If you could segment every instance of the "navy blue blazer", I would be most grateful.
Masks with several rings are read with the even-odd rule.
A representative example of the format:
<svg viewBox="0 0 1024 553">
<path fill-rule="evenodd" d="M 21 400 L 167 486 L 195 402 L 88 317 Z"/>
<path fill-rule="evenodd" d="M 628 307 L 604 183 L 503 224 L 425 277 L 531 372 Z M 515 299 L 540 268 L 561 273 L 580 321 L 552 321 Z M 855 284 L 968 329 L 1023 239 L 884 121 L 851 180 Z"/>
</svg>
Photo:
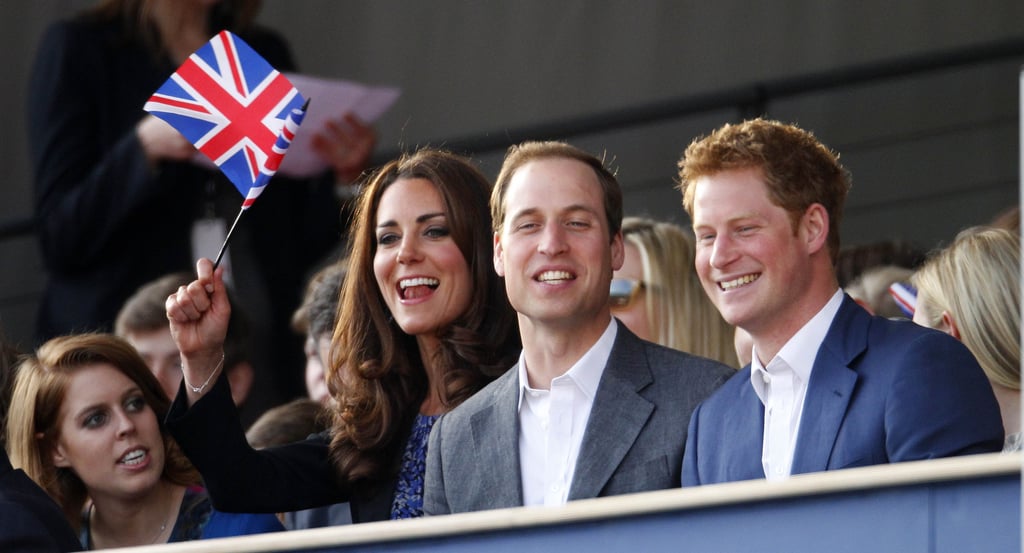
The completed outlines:
<svg viewBox="0 0 1024 553">
<path fill-rule="evenodd" d="M 987 378 L 969 350 L 953 337 L 906 321 L 894 321 L 871 315 L 846 296 L 814 360 L 795 449 L 791 473 L 795 474 L 879 464 L 999 451 L 1003 443 L 1003 429 L 999 409 Z M 694 411 L 690 421 L 682 474 L 684 487 L 765 477 L 761 461 L 765 409 L 751 386 L 749 364 Z"/>
<path fill-rule="evenodd" d="M 0 551 L 9 552 L 56 552 L 81 551 L 81 546 L 67 519 L 57 504 L 21 470 L 12 468 L 6 452 L 0 447 Z"/>
</svg>

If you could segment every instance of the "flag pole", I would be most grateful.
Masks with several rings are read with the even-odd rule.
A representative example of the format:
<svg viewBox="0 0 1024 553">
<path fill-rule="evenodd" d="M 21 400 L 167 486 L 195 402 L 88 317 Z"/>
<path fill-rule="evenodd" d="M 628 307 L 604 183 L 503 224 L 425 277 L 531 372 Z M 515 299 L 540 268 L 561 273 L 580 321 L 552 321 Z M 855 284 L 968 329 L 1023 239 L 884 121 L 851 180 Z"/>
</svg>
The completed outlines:
<svg viewBox="0 0 1024 553">
<path fill-rule="evenodd" d="M 292 114 L 287 117 L 284 128 L 278 137 L 273 149 L 277 156 L 273 163 L 269 163 L 261 171 L 245 199 L 238 214 L 228 232 L 217 256 L 213 266 L 215 270 L 221 261 L 233 233 L 242 215 L 255 200 L 269 180 L 275 173 L 291 142 L 292 136 L 300 124 L 309 105 L 311 99 L 307 98 L 300 110 L 292 110 Z M 294 119 L 295 114 L 299 115 L 298 120 Z M 255 195 L 251 195 L 255 189 Z M 293 126 L 289 127 L 290 122 Z"/>
<path fill-rule="evenodd" d="M 216 258 L 213 265 L 214 270 L 218 267 L 220 263 L 235 229 L 242 215 L 245 211 L 244 205 L 240 210 L 228 232 Z"/>
</svg>

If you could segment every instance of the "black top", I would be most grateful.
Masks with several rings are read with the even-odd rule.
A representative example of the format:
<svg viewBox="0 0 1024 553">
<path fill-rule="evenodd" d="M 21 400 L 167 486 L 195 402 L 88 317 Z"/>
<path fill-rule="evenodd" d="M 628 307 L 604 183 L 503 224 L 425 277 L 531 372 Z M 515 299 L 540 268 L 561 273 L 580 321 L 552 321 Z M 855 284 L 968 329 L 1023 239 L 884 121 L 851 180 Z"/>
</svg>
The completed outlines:
<svg viewBox="0 0 1024 553">
<path fill-rule="evenodd" d="M 56 552 L 81 551 L 81 546 L 67 519 L 57 504 L 22 471 L 13 468 L 5 451 L 0 447 L 0 552 Z"/>
<path fill-rule="evenodd" d="M 338 482 L 335 469 L 329 458 L 330 434 L 324 432 L 304 441 L 255 451 L 247 442 L 230 396 L 230 388 L 222 372 L 215 385 L 191 407 L 187 407 L 183 387 L 179 392 L 166 418 L 166 425 L 186 455 L 200 472 L 216 510 L 228 512 L 275 512 L 292 511 L 350 501 L 352 521 L 356 523 L 390 519 L 397 478 L 392 478 L 377 485 L 354 490 Z"/>
</svg>

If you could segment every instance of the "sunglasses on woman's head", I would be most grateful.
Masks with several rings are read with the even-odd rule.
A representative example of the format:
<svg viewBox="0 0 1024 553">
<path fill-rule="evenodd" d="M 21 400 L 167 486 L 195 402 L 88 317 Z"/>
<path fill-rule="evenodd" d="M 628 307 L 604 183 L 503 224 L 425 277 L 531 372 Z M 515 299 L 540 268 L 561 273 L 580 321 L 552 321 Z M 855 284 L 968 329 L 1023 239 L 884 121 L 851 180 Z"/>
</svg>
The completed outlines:
<svg viewBox="0 0 1024 553">
<path fill-rule="evenodd" d="M 610 286 L 610 305 L 613 309 L 620 308 L 625 308 L 631 305 L 644 287 L 644 283 L 640 280 L 620 278 L 612 278 Z"/>
</svg>

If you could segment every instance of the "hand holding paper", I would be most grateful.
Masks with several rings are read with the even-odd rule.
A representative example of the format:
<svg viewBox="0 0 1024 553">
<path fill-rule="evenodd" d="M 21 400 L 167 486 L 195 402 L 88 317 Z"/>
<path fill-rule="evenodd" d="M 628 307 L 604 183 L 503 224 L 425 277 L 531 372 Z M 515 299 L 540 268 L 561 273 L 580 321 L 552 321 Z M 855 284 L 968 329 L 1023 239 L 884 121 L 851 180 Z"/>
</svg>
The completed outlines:
<svg viewBox="0 0 1024 553">
<path fill-rule="evenodd" d="M 323 129 L 313 136 L 311 146 L 319 156 L 329 164 L 338 179 L 347 183 L 355 181 L 366 167 L 376 142 L 376 133 L 372 126 L 365 124 L 352 114 L 348 113 L 340 120 L 328 119 Z"/>
<path fill-rule="evenodd" d="M 376 87 L 346 80 L 318 78 L 299 74 L 288 74 L 289 79 L 308 97 L 316 98 L 316 103 L 309 108 L 303 128 L 297 135 L 289 155 L 282 165 L 280 173 L 294 177 L 308 177 L 318 175 L 329 167 L 340 169 L 331 152 L 321 152 L 316 143 L 316 136 L 323 135 L 325 139 L 332 123 L 342 122 L 348 125 L 348 140 L 357 142 L 361 147 L 352 149 L 367 148 L 367 158 L 377 140 L 374 134 L 372 142 L 367 141 L 367 133 L 356 127 L 347 115 L 354 116 L 364 129 L 372 132 L 370 125 L 376 121 L 390 108 L 400 95 L 400 89 L 393 87 Z M 358 156 L 355 151 L 350 154 L 351 159 Z"/>
</svg>

